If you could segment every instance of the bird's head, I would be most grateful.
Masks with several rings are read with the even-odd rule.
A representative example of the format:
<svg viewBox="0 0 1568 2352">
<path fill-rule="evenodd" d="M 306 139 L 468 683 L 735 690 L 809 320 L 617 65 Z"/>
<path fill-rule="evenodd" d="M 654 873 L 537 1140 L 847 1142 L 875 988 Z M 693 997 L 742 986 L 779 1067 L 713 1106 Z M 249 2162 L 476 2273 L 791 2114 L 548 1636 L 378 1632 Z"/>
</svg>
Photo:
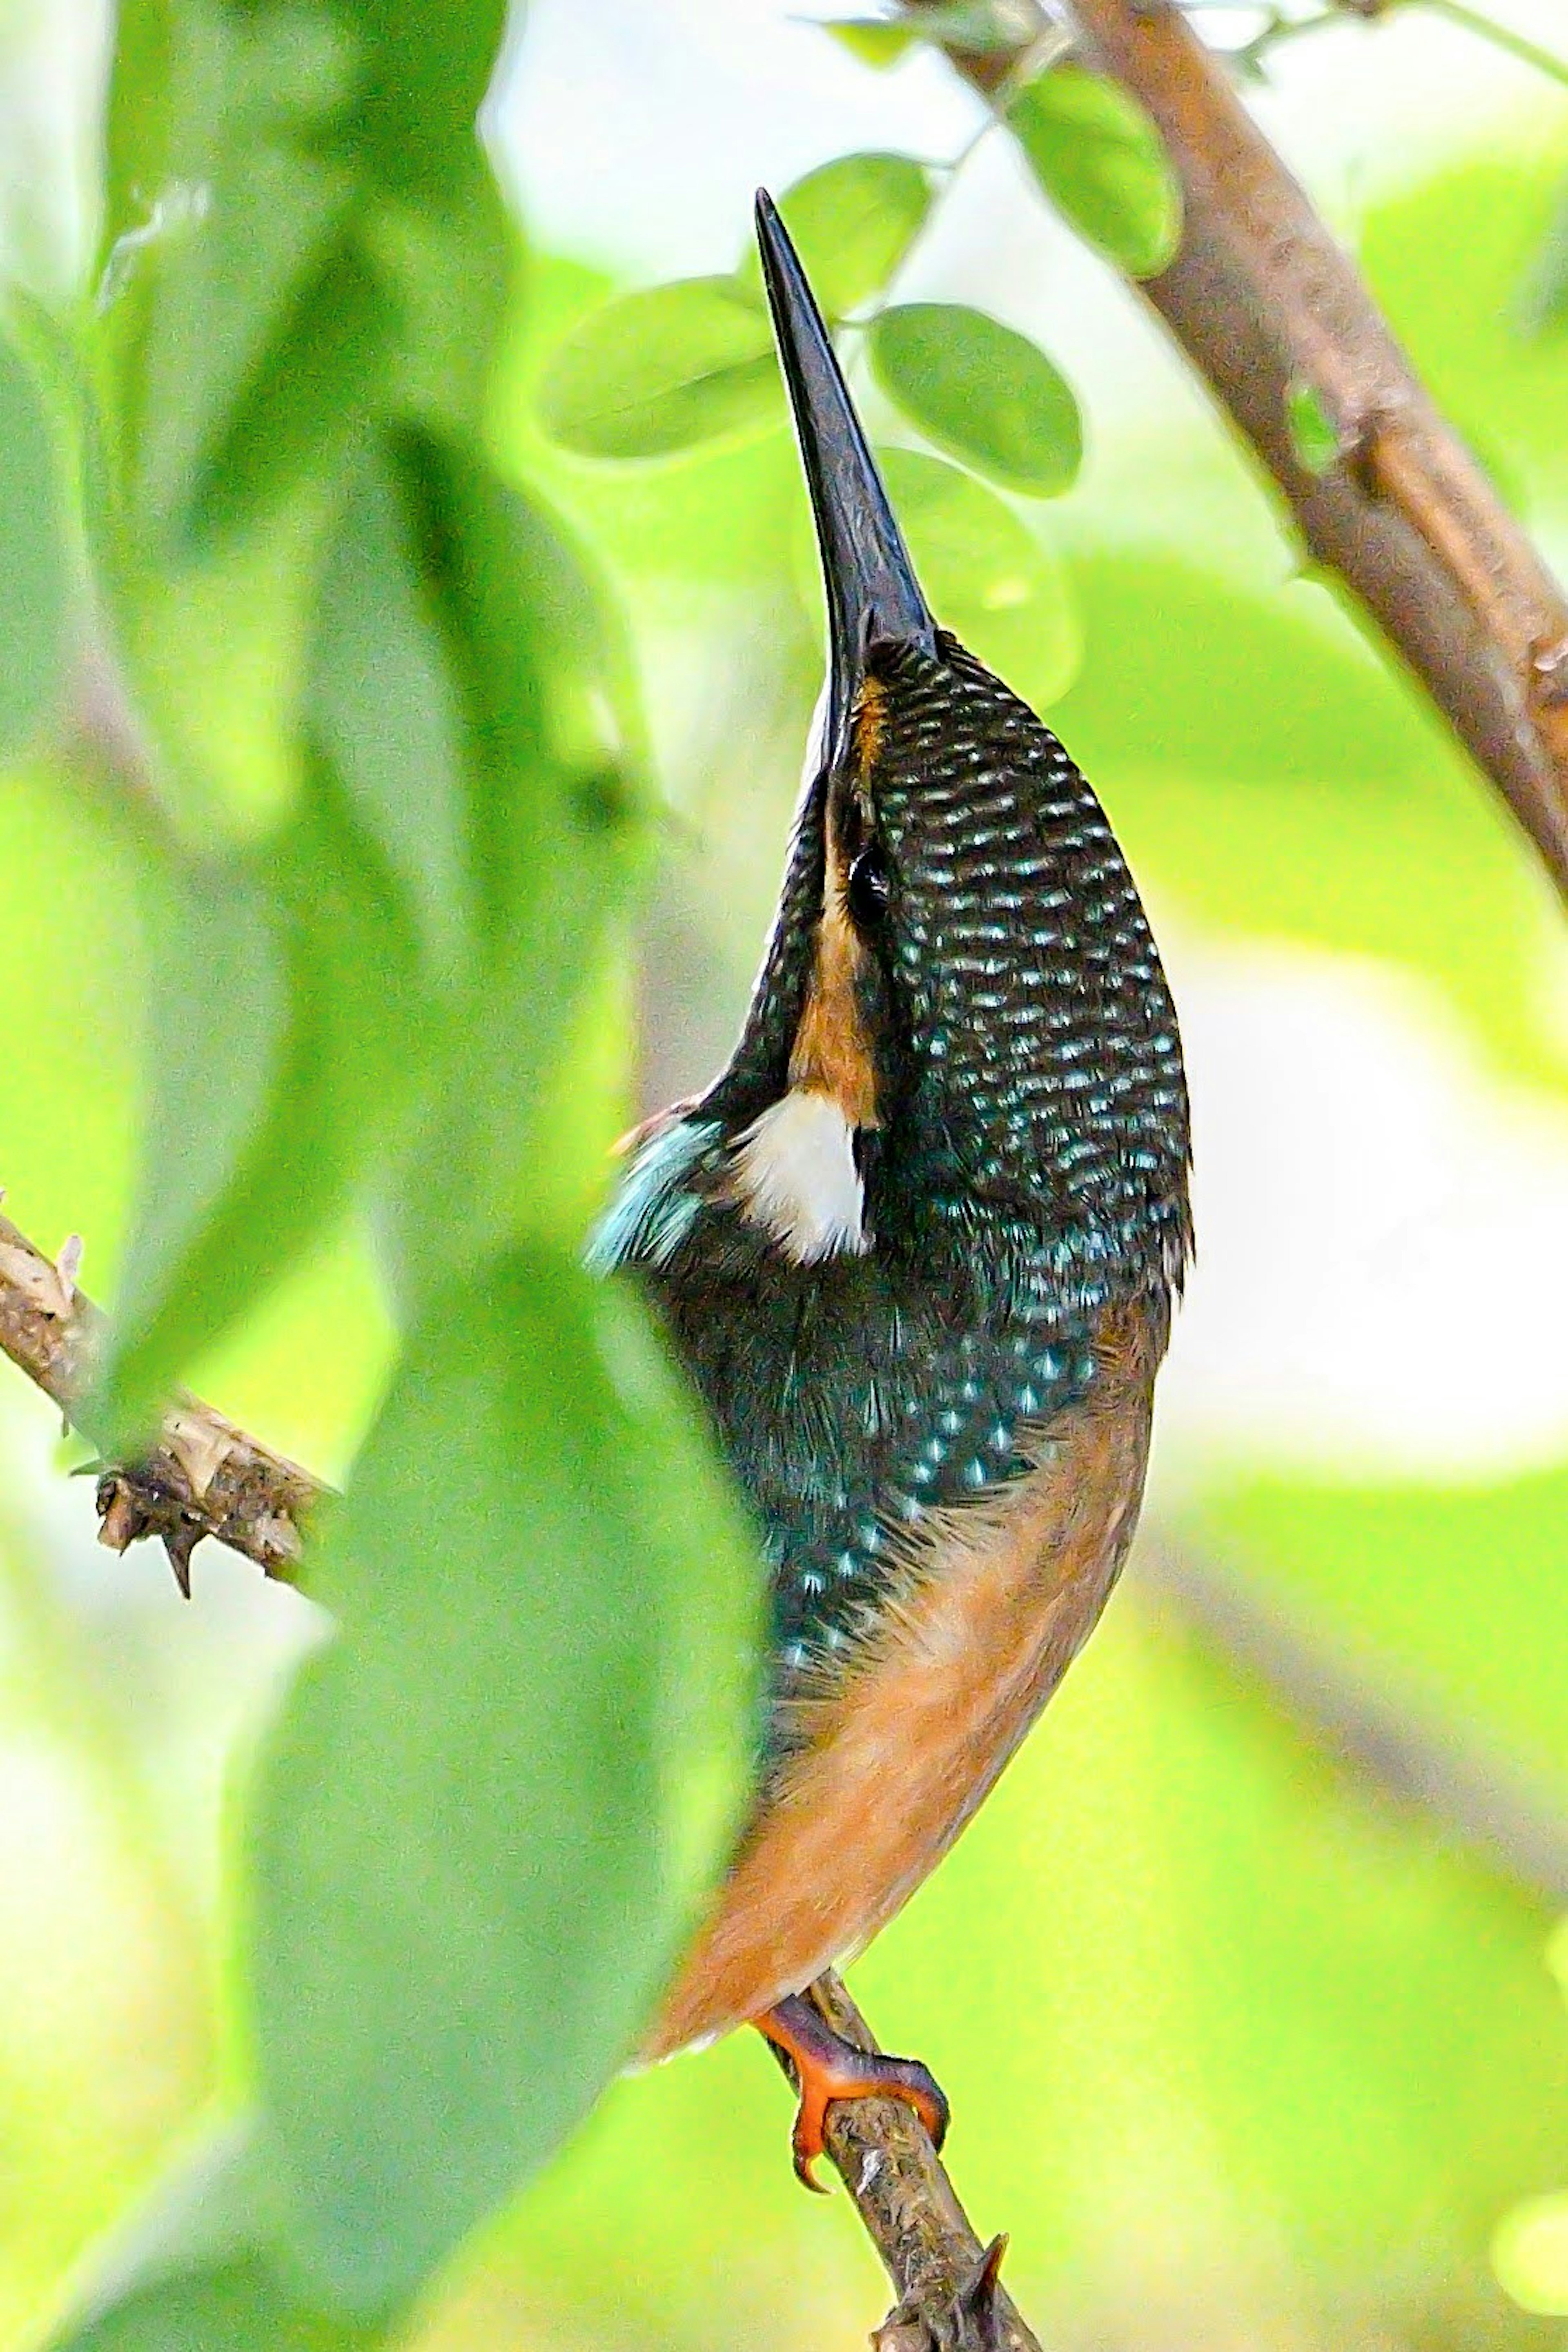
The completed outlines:
<svg viewBox="0 0 1568 2352">
<path fill-rule="evenodd" d="M 705 1135 L 706 1200 L 797 1266 L 879 1251 L 940 1267 L 1005 1249 L 1051 1260 L 1065 1288 L 1088 1299 L 1179 1279 L 1188 1248 L 1186 1094 L 1174 1008 L 1137 891 L 1097 798 L 1053 733 L 932 619 L 790 237 L 765 193 L 756 205 L 764 277 L 819 541 L 828 614 L 829 665 L 778 910 L 742 1034 L 730 1063 L 689 1116 L 687 1133 Z"/>
</svg>

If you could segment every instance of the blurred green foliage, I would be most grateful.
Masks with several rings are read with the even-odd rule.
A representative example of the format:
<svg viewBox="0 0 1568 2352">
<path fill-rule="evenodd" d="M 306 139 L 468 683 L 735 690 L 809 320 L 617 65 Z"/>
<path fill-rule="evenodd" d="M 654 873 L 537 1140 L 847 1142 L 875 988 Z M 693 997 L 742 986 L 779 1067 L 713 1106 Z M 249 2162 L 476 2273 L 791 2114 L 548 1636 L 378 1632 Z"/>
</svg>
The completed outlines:
<svg viewBox="0 0 1568 2352">
<path fill-rule="evenodd" d="M 146 751 L 120 758 L 145 796 L 130 852 L 149 941 L 142 1121 L 111 1349 L 81 1421 L 106 1450 L 133 1449 L 175 1378 L 356 1211 L 376 1217 L 402 1345 L 318 1566 L 342 1633 L 292 1686 L 255 1770 L 234 2001 L 258 2122 L 222 2247 L 152 2230 L 96 2334 L 134 2327 L 168 2345 L 381 2336 L 439 2261 L 554 2145 L 623 2060 L 732 1825 L 753 1710 L 755 1571 L 680 1394 L 631 1303 L 601 1298 L 574 1264 L 615 1094 L 535 1128 L 583 1010 L 601 997 L 644 828 L 626 670 L 592 581 L 551 517 L 490 464 L 479 427 L 514 247 L 473 128 L 503 24 L 495 0 L 453 11 L 133 0 L 120 15 L 109 102 L 109 184 L 99 302 L 68 325 L 94 483 L 78 599 L 120 636 Z M 17 555 L 5 586 L 31 631 L 18 643 L 13 741 L 53 706 L 66 635 L 57 472 L 37 394 L 8 361 Z M 294 656 L 267 709 L 268 792 L 233 793 L 199 746 L 225 698 L 213 593 L 226 574 Z M 529 1151 L 549 1152 L 552 1181 L 528 1185 Z"/>
<path fill-rule="evenodd" d="M 0 1150 L 8 1209 L 44 1242 L 80 1228 L 122 1334 L 100 1427 L 133 1424 L 174 1371 L 348 1488 L 316 1569 L 340 1630 L 204 1550 L 189 1612 L 157 1562 L 94 1556 L 37 1399 L 0 1399 L 0 2337 L 112 2352 L 857 2341 L 879 2287 L 855 2231 L 794 2190 L 773 2072 L 742 2042 L 612 2087 L 520 2202 L 508 2203 L 614 2074 L 732 1817 L 750 1697 L 751 1570 L 647 1330 L 571 1265 L 629 1087 L 625 912 L 651 832 L 635 670 L 691 824 L 656 916 L 681 950 L 643 989 L 696 1042 L 737 1011 L 771 890 L 818 661 L 814 559 L 752 273 L 626 293 L 581 264 L 519 251 L 471 136 L 500 11 L 132 0 L 118 25 L 100 308 L 47 322 L 17 307 L 0 363 L 7 856 L 0 864 L 0 988 L 10 1014 Z M 1568 2181 L 1568 2021 L 1546 1966 L 1547 1893 L 1383 1798 L 1133 1580 L 1003 1789 L 857 1978 L 883 2032 L 929 2058 L 955 2101 L 954 2169 L 982 2221 L 1012 2228 L 1017 2292 L 1051 2341 L 1523 2349 L 1554 2341 L 1553 2202 Z M 938 611 L 1062 728 L 1176 939 L 1398 979 L 1455 1024 L 1475 1055 L 1478 1128 L 1507 1088 L 1552 1117 L 1568 1088 L 1553 915 L 1513 832 L 1420 700 L 1300 556 L 1219 428 L 1152 389 L 1133 433 L 1100 435 L 1070 339 L 1024 360 L 999 415 L 955 396 L 959 304 L 899 352 L 900 273 L 946 183 L 927 164 L 878 151 L 810 174 L 784 206 L 899 421 L 940 446 L 890 449 L 888 478 Z M 1186 1529 L 1359 1673 L 1568 1799 L 1568 1542 L 1561 1465 L 1420 1475 L 1232 1461 L 1187 1465 Z M 1499 151 L 1429 163 L 1365 206 L 1360 252 L 1401 337 L 1549 546 L 1568 547 L 1568 342 L 1540 299 L 1568 154 L 1562 109 Z M 1101 85 L 1052 74 L 1014 116 L 1039 184 L 1101 249 L 1152 268 L 1176 229 L 1160 156 Z M 89 574 L 131 709 L 106 752 L 81 668 Z M 107 2261 L 88 2249 L 185 2142 L 174 2172 Z M 1457 1283 L 1517 1281 L 1506 1236 Z"/>
<path fill-rule="evenodd" d="M 0 755 L 14 756 L 26 746 L 52 711 L 58 695 L 67 639 L 68 580 L 59 467 L 42 388 L 18 349 L 0 340 L 0 445 L 9 456 L 0 484 L 0 564 L 9 583 L 5 658 L 0 677 Z"/>
</svg>

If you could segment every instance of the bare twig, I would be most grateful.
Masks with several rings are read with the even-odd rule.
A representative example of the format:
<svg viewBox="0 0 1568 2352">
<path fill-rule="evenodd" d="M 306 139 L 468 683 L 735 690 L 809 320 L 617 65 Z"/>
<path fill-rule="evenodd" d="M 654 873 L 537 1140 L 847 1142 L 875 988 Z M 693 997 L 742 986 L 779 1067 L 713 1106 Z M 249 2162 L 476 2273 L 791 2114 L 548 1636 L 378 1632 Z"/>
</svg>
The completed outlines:
<svg viewBox="0 0 1568 2352">
<path fill-rule="evenodd" d="M 1353 266 L 1242 104 L 1225 71 L 1172 0 L 1072 0 L 1084 44 L 1156 120 L 1182 184 L 1185 218 L 1180 252 L 1166 272 L 1140 288 L 1279 486 L 1312 556 L 1355 593 L 1506 800 L 1561 890 L 1568 892 L 1568 602 L 1485 476 L 1421 385 Z M 1338 435 L 1339 457 L 1320 474 L 1302 465 L 1290 430 L 1292 395 L 1307 387 Z M 953 68 L 989 98 L 1005 89 L 1013 61 L 950 47 Z"/>
<path fill-rule="evenodd" d="M 156 1446 L 137 1465 L 106 1471 L 100 1481 L 100 1540 L 118 1552 L 143 1535 L 163 1539 L 183 1589 L 188 1591 L 189 1559 L 195 1543 L 209 1534 L 256 1562 L 272 1578 L 292 1581 L 300 1560 L 306 1523 L 327 1490 L 299 1465 L 262 1446 L 208 1405 L 182 1394 L 166 1415 Z M 0 1215 L 0 1348 L 73 1422 L 89 1388 L 92 1361 L 102 1337 L 105 1319 L 73 1280 L 78 1248 L 61 1253 L 62 1265 L 50 1261 L 10 1222 Z"/>
<path fill-rule="evenodd" d="M 1533 1770 L 1454 1717 L 1454 1708 L 1384 1657 L 1361 1663 L 1332 1647 L 1235 1570 L 1162 1532 L 1144 1530 L 1129 1572 L 1137 1585 L 1197 1633 L 1208 1649 L 1265 1686 L 1270 1696 L 1325 1752 L 1384 1798 L 1411 1810 L 1537 1902 L 1556 1910 L 1568 1904 L 1568 1820 L 1562 1785 L 1544 1765 Z"/>
<path fill-rule="evenodd" d="M 1429 13 L 1441 16 L 1528 67 L 1545 79 L 1568 87 L 1568 62 L 1512 27 L 1471 6 L 1464 0 L 1423 0 Z"/>
<path fill-rule="evenodd" d="M 923 2126 L 909 2107 L 896 2101 L 870 2097 L 831 2105 L 825 2135 L 828 2152 L 900 2299 L 872 2340 L 879 2352 L 1041 2352 L 1039 2342 L 1020 2315 L 998 2276 L 1005 2239 L 983 2244 L 970 2223 Z M 828 1971 L 810 1988 L 816 2003 L 835 2031 L 857 2048 L 876 2052 L 879 2045 L 836 1972 Z M 787 2074 L 789 2061 L 774 2051 Z"/>
</svg>

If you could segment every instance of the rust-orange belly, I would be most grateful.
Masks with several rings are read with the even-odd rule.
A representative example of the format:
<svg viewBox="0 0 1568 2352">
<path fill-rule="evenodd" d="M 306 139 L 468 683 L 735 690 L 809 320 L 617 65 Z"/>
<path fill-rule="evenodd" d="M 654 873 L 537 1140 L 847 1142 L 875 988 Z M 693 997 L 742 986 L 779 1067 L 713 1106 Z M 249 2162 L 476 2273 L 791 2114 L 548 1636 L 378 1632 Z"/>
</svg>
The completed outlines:
<svg viewBox="0 0 1568 2352">
<path fill-rule="evenodd" d="M 1106 1316 L 1098 1339 L 1099 1374 L 1087 1402 L 1023 1444 L 1035 1467 L 996 1498 L 933 1516 L 879 1611 L 875 1628 L 832 1682 L 791 1701 L 790 1754 L 760 1801 L 714 1906 L 664 2004 L 642 2055 L 655 2061 L 756 2015 L 861 1948 L 897 1912 L 954 1840 L 1032 1724 L 1100 1613 L 1131 1539 L 1143 1488 L 1153 1372 L 1163 1346 L 1165 1317 L 1140 1307 Z"/>
</svg>

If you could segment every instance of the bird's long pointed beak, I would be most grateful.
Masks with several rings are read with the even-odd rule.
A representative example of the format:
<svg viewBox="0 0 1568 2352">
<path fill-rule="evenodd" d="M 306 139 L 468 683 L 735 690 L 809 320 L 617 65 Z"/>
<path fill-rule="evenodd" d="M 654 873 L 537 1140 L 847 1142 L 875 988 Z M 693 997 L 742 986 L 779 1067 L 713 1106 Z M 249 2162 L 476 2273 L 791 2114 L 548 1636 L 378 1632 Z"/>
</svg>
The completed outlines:
<svg viewBox="0 0 1568 2352">
<path fill-rule="evenodd" d="M 822 319 L 792 242 L 766 190 L 757 192 L 756 226 L 764 281 L 814 514 L 824 575 L 829 625 L 829 667 L 826 743 L 831 756 L 837 748 L 865 672 L 867 652 L 875 642 L 934 644 L 934 625 Z"/>
</svg>

